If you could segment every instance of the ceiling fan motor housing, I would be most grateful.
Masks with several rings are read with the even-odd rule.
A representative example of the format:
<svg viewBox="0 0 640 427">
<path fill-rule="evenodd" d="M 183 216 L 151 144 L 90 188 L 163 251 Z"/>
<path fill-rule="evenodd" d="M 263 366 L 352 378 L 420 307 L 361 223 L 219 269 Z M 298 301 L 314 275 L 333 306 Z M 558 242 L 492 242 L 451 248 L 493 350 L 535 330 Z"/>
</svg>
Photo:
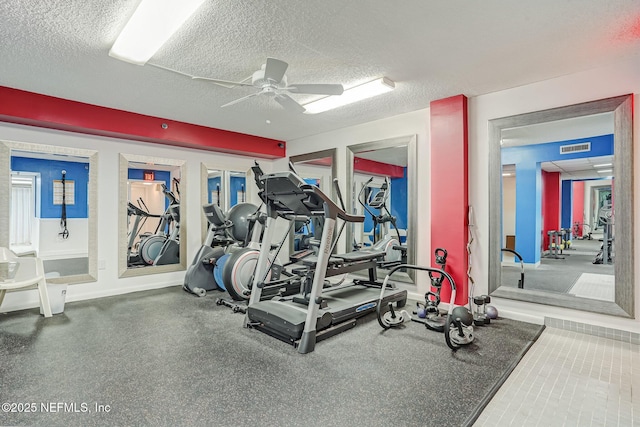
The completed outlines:
<svg viewBox="0 0 640 427">
<path fill-rule="evenodd" d="M 258 88 L 262 89 L 266 92 L 273 90 L 282 88 L 287 87 L 287 79 L 286 75 L 282 77 L 281 82 L 276 82 L 270 79 L 265 79 L 265 70 L 263 65 L 263 68 L 254 72 L 252 76 L 252 85 Z"/>
</svg>

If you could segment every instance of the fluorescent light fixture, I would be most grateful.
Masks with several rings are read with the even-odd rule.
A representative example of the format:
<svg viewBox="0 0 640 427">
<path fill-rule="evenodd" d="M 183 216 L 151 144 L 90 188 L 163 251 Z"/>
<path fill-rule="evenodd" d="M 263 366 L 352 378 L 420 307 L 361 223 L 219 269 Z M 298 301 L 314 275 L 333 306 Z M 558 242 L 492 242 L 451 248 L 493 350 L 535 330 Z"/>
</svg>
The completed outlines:
<svg viewBox="0 0 640 427">
<path fill-rule="evenodd" d="M 160 48 L 206 0 L 142 0 L 134 13 L 116 40 L 109 53 L 111 57 L 143 66 Z"/>
<path fill-rule="evenodd" d="M 605 163 L 607 164 L 602 164 L 594 165 L 595 168 L 601 167 L 605 167 L 612 166 L 612 163 Z"/>
<path fill-rule="evenodd" d="M 608 173 L 613 171 L 613 169 L 604 169 L 600 170 L 597 170 L 598 173 Z"/>
<path fill-rule="evenodd" d="M 505 177 L 511 176 L 511 173 L 502 173 L 502 176 Z"/>
<path fill-rule="evenodd" d="M 328 96 L 312 102 L 303 105 L 305 109 L 305 113 L 311 114 L 315 114 L 373 97 L 390 91 L 395 88 L 395 83 L 386 77 L 383 77 L 348 89 L 341 95 Z"/>
</svg>

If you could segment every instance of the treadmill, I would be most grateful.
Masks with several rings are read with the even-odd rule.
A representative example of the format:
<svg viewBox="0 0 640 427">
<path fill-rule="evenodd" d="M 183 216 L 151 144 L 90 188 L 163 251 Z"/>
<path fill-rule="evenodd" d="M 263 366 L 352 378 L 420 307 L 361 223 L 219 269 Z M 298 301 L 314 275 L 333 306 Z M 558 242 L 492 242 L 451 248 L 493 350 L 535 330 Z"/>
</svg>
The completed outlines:
<svg viewBox="0 0 640 427">
<path fill-rule="evenodd" d="M 385 251 L 360 250 L 344 254 L 332 254 L 334 245 L 333 238 L 336 223 L 338 218 L 346 222 L 364 222 L 364 216 L 347 214 L 316 186 L 308 184 L 301 178 L 291 171 L 266 174 L 256 165 L 253 169 L 260 196 L 267 209 L 267 218 L 261 250 L 257 263 L 250 299 L 245 318 L 245 327 L 254 328 L 291 344 L 302 354 L 312 352 L 317 342 L 355 326 L 358 318 L 375 311 L 379 301 L 381 283 L 376 280 L 375 272 L 378 263 L 384 259 Z M 296 295 L 261 301 L 262 290 L 270 284 L 265 282 L 269 265 L 269 250 L 274 238 L 274 230 L 278 216 L 292 222 L 301 216 L 323 218 L 322 235 L 317 255 L 304 258 L 295 265 L 294 271 L 306 278 L 311 287 Z M 325 278 L 361 270 L 369 270 L 369 281 L 353 281 L 348 284 L 325 288 Z M 399 308 L 406 303 L 407 291 L 397 289 L 394 284 L 388 284 L 389 289 L 385 293 L 384 306 L 395 300 Z"/>
</svg>

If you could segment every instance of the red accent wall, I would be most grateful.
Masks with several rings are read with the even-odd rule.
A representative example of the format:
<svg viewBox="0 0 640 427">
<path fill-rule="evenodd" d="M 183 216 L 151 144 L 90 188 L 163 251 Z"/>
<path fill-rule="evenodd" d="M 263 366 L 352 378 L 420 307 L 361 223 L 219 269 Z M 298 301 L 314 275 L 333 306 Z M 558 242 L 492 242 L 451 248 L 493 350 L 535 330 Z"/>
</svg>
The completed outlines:
<svg viewBox="0 0 640 427">
<path fill-rule="evenodd" d="M 467 274 L 468 260 L 466 247 L 468 238 L 467 232 L 468 214 L 468 147 L 467 98 L 461 95 L 430 102 L 431 159 L 431 264 L 436 267 L 432 254 L 438 246 L 448 251 L 447 270 L 454 280 L 457 288 L 455 305 L 467 305 L 468 291 L 468 281 Z M 450 290 L 446 285 L 441 289 L 442 301 L 450 301 Z"/>
<path fill-rule="evenodd" d="M 573 237 L 581 237 L 583 234 L 583 228 L 584 200 L 584 181 L 574 181 L 572 184 L 572 196 L 573 200 L 572 213 L 572 228 L 574 223 L 578 223 L 579 225 L 577 232 L 577 236 Z"/>
<path fill-rule="evenodd" d="M 381 176 L 387 176 L 391 178 L 400 178 L 404 177 L 404 171 L 403 167 L 399 166 L 376 161 L 355 157 L 354 160 L 354 171 L 359 172 L 363 172 L 369 174 Z"/>
<path fill-rule="evenodd" d="M 558 230 L 560 227 L 561 185 L 559 172 L 550 172 L 542 171 L 542 209 L 543 223 L 542 228 L 543 236 L 543 249 L 547 250 L 549 243 L 549 239 L 547 232 L 551 230 Z"/>
<path fill-rule="evenodd" d="M 0 121 L 40 127 L 102 136 L 122 138 L 168 145 L 265 158 L 278 158 L 285 157 L 286 143 L 281 141 L 150 116 L 53 97 L 0 86 Z"/>
</svg>

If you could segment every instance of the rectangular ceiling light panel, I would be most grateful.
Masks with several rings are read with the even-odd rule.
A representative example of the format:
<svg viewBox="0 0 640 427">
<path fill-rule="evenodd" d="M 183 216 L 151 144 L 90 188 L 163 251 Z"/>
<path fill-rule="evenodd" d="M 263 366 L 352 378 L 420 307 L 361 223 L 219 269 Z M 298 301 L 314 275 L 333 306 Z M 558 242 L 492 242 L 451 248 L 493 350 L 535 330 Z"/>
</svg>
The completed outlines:
<svg viewBox="0 0 640 427">
<path fill-rule="evenodd" d="M 332 109 L 379 95 L 390 91 L 395 88 L 395 83 L 387 78 L 383 77 L 378 79 L 362 84 L 346 90 L 342 95 L 328 96 L 304 105 L 305 113 L 312 114 L 320 113 Z"/>
<path fill-rule="evenodd" d="M 160 48 L 206 0 L 142 0 L 134 13 L 120 34 L 109 52 L 109 56 L 125 61 L 140 65 L 144 65 Z"/>
</svg>

